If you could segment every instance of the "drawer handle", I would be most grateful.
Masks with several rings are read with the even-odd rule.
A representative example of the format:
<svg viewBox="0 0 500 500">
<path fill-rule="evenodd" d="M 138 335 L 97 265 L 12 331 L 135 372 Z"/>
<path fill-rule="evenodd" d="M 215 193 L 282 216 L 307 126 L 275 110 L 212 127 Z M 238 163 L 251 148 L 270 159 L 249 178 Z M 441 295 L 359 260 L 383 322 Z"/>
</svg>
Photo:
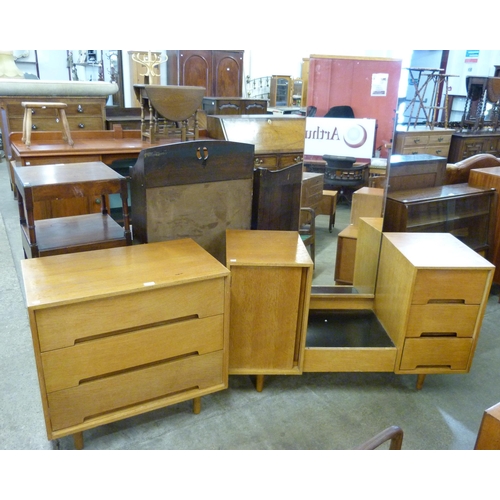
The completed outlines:
<svg viewBox="0 0 500 500">
<path fill-rule="evenodd" d="M 78 127 L 83 129 L 84 127 L 85 129 L 85 124 L 84 123 L 80 123 L 79 122 Z"/>
<path fill-rule="evenodd" d="M 78 113 L 82 113 L 84 112 L 83 108 L 81 104 L 80 103 L 77 107 L 77 111 Z"/>
<path fill-rule="evenodd" d="M 33 124 L 31 128 L 33 130 L 37 130 L 38 129 L 37 125 Z"/>
<path fill-rule="evenodd" d="M 420 143 L 420 139 L 416 138 L 418 139 L 414 139 L 414 143 L 416 144 Z"/>
<path fill-rule="evenodd" d="M 420 338 L 439 337 L 456 337 L 458 336 L 456 332 L 422 332 L 420 336 Z"/>
<path fill-rule="evenodd" d="M 300 156 L 298 156 L 294 158 L 294 160 L 295 162 L 299 162 L 303 160 Z"/>
<path fill-rule="evenodd" d="M 196 155 L 198 160 L 200 160 L 203 162 L 203 166 L 207 165 L 206 164 L 207 158 L 208 160 L 209 155 L 207 147 L 202 147 L 204 148 L 197 148 Z M 202 152 L 203 150 L 203 154 L 202 156 Z"/>
<path fill-rule="evenodd" d="M 439 137 L 438 140 L 438 142 L 442 142 L 444 139 L 445 138 Z"/>
</svg>

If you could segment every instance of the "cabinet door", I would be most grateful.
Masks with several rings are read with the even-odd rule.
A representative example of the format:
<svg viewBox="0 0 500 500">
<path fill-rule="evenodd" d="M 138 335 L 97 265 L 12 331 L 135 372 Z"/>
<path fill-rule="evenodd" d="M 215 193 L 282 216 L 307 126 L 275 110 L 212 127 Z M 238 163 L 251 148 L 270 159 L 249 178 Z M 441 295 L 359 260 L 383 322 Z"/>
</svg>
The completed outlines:
<svg viewBox="0 0 500 500">
<path fill-rule="evenodd" d="M 213 75 L 214 79 L 213 83 L 214 95 L 221 97 L 240 97 L 242 94 L 243 68 L 243 52 L 239 51 L 213 51 Z"/>
<path fill-rule="evenodd" d="M 205 87 L 207 96 L 214 96 L 212 83 L 213 79 L 212 58 L 212 51 L 208 50 L 202 51 L 182 50 L 184 51 L 179 51 L 179 64 L 178 85 L 198 86 Z"/>
</svg>

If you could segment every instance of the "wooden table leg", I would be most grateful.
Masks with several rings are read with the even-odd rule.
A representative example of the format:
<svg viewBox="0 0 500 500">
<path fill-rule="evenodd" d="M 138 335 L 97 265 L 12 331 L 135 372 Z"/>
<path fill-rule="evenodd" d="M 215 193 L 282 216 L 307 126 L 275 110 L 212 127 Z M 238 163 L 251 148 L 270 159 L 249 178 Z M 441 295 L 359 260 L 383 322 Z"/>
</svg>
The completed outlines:
<svg viewBox="0 0 500 500">
<path fill-rule="evenodd" d="M 424 374 L 419 374 L 417 377 L 417 381 L 416 388 L 417 390 L 421 390 L 423 386 L 426 375 Z"/>
<path fill-rule="evenodd" d="M 258 392 L 262 392 L 264 384 L 264 375 L 257 375 L 256 378 L 256 388 Z"/>
<path fill-rule="evenodd" d="M 201 397 L 197 397 L 193 399 L 193 413 L 195 414 L 199 414 L 201 411 Z"/>
<path fill-rule="evenodd" d="M 79 450 L 83 450 L 84 446 L 83 436 L 83 432 L 80 432 L 73 434 L 75 449 Z"/>
</svg>

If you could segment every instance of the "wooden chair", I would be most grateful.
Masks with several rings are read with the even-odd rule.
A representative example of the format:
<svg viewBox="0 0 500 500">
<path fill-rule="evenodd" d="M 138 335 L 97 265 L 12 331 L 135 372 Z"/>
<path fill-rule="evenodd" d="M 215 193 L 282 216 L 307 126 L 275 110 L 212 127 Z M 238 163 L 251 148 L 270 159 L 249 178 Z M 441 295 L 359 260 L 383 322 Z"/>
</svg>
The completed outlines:
<svg viewBox="0 0 500 500">
<path fill-rule="evenodd" d="M 403 435 L 403 431 L 400 427 L 396 426 L 392 426 L 385 429 L 367 441 L 361 444 L 359 447 L 355 448 L 357 450 L 374 450 L 376 449 L 386 442 L 390 440 L 390 445 L 389 450 L 402 450 Z"/>
</svg>

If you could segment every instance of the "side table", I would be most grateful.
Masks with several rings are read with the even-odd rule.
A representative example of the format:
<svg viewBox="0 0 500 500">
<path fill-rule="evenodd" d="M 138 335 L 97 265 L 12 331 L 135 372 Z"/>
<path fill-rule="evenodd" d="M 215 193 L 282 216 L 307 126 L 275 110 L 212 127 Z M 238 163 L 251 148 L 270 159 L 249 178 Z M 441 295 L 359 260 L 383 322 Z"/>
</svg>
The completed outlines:
<svg viewBox="0 0 500 500">
<path fill-rule="evenodd" d="M 127 198 L 128 196 L 127 179 L 101 162 L 82 163 L 14 167 L 14 177 L 19 209 L 22 238 L 25 257 L 29 258 L 124 246 L 131 244 L 131 237 Z M 89 196 L 101 198 L 102 213 L 95 213 L 39 220 L 35 220 L 34 208 L 36 202 Z M 123 228 L 108 215 L 107 195 L 120 193 L 122 202 L 123 218 Z"/>
</svg>

